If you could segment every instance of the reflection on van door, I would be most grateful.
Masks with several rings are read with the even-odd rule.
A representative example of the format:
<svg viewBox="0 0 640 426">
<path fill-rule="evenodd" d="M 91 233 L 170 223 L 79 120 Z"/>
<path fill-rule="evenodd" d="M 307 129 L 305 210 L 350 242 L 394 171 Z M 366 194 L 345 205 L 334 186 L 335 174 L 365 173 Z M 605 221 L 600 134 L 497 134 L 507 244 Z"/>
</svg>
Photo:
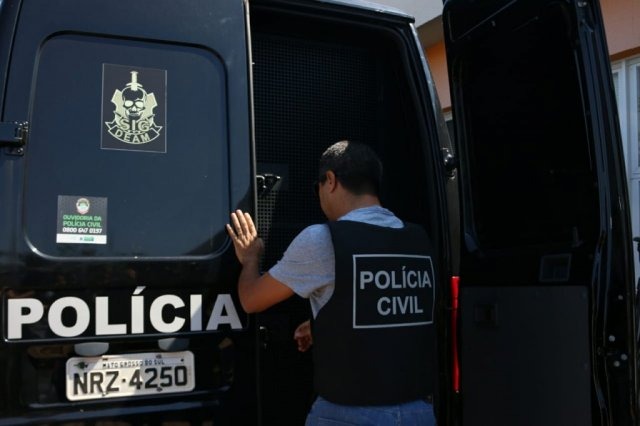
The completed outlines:
<svg viewBox="0 0 640 426">
<path fill-rule="evenodd" d="M 445 5 L 444 17 L 456 133 L 459 151 L 464 238 L 461 259 L 459 348 L 460 352 L 462 421 L 463 425 L 634 425 L 637 401 L 633 260 L 623 153 L 601 15 L 597 2 L 528 0 L 476 2 L 465 0 L 451 0 Z"/>
</svg>

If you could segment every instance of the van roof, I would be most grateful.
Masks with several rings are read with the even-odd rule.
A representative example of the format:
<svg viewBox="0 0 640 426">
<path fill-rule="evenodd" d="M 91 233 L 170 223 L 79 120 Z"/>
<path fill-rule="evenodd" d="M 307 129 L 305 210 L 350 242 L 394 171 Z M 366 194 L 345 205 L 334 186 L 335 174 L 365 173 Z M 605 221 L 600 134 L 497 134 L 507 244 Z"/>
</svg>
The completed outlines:
<svg viewBox="0 0 640 426">
<path fill-rule="evenodd" d="M 390 6 L 368 1 L 364 0 L 315 0 L 318 2 L 359 8 L 380 13 L 395 15 L 411 22 L 415 22 L 415 17 L 402 10 Z"/>
</svg>

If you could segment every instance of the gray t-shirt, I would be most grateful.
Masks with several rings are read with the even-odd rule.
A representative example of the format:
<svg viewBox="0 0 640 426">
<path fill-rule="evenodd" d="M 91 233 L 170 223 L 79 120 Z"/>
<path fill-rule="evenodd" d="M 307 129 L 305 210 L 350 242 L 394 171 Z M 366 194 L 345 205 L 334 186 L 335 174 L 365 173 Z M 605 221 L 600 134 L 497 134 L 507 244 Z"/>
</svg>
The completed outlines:
<svg viewBox="0 0 640 426">
<path fill-rule="evenodd" d="M 285 252 L 281 260 L 269 270 L 269 274 L 276 279 L 291 288 L 295 293 L 304 298 L 309 298 L 314 318 L 320 310 L 332 296 L 335 284 L 335 262 L 334 253 L 330 231 L 327 224 L 318 224 L 307 227 L 296 236 Z M 380 206 L 373 206 L 353 210 L 337 220 L 347 220 L 367 223 L 385 227 L 400 228 L 404 226 L 403 222 L 390 211 Z"/>
</svg>

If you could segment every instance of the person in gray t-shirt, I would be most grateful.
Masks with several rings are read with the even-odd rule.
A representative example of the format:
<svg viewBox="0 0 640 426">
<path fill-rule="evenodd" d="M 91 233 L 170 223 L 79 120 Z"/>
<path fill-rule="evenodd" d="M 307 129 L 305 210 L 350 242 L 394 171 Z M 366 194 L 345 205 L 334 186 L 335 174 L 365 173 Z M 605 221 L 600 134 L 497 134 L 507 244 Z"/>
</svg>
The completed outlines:
<svg viewBox="0 0 640 426">
<path fill-rule="evenodd" d="M 326 224 L 309 226 L 296 236 L 285 252 L 281 260 L 266 273 L 259 275 L 259 261 L 265 245 L 259 236 L 249 213 L 238 211 L 231 213 L 231 224 L 227 224 L 227 230 L 233 242 L 236 254 L 242 266 L 238 282 L 238 292 L 242 308 L 249 313 L 262 311 L 296 294 L 310 300 L 314 318 L 331 297 L 334 291 L 335 275 L 335 263 L 333 246 L 330 231 Z M 346 220 L 362 222 L 386 227 L 403 228 L 404 223 L 381 205 L 378 194 L 382 178 L 382 164 L 371 148 L 363 144 L 342 141 L 334 144 L 325 151 L 320 159 L 318 193 L 320 206 L 329 221 Z M 342 413 L 349 412 L 350 419 L 368 416 L 366 407 L 340 406 L 319 398 L 314 405 L 307 421 L 312 421 L 312 416 L 327 412 L 339 421 Z M 410 402 L 406 407 L 398 406 L 398 410 L 408 410 L 412 413 L 424 413 L 419 417 L 425 419 L 424 425 L 435 425 L 432 406 L 419 400 Z M 306 350 L 311 343 L 310 327 L 308 323 L 299 327 L 294 336 L 300 350 Z M 380 419 L 377 424 L 387 424 L 387 420 Z"/>
<path fill-rule="evenodd" d="M 238 293 L 243 309 L 249 313 L 261 311 L 296 294 L 309 299 L 314 317 L 332 295 L 335 278 L 335 264 L 330 232 L 326 224 L 312 225 L 303 230 L 292 242 L 284 254 L 283 258 L 265 274 L 259 274 L 259 262 L 264 246 L 262 239 L 258 237 L 256 228 L 249 213 L 238 210 L 231 213 L 231 224 L 227 224 L 227 230 L 233 242 L 236 254 L 242 266 L 238 284 Z M 403 222 L 381 206 L 377 195 L 382 178 L 382 165 L 375 153 L 366 144 L 341 141 L 328 148 L 320 159 L 319 181 L 317 187 L 320 205 L 329 221 L 350 220 L 397 228 L 403 228 Z"/>
<path fill-rule="evenodd" d="M 333 292 L 335 277 L 335 261 L 329 228 L 325 223 L 307 227 L 293 240 L 285 252 L 281 260 L 269 270 L 269 274 L 274 278 L 289 287 L 293 292 L 302 297 L 310 300 L 314 317 L 330 298 Z M 361 222 L 395 228 L 402 228 L 404 223 L 388 210 L 378 205 L 368 206 L 351 211 L 337 219 Z"/>
</svg>

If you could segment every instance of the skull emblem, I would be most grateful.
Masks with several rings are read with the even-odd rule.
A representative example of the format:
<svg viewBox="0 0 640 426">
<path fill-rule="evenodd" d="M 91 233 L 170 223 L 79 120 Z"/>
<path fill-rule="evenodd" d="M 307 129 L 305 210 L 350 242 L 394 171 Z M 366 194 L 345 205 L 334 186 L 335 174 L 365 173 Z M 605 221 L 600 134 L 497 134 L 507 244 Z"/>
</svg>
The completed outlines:
<svg viewBox="0 0 640 426">
<path fill-rule="evenodd" d="M 128 144 L 142 145 L 150 142 L 160 137 L 163 126 L 159 126 L 155 121 L 156 115 L 153 110 L 159 105 L 152 88 L 157 87 L 164 87 L 166 96 L 166 70 L 152 70 L 142 71 L 141 78 L 145 83 L 149 82 L 149 91 L 147 91 L 139 81 L 139 71 L 132 71 L 121 66 L 109 65 L 109 69 L 117 66 L 118 72 L 109 79 L 103 79 L 103 93 L 107 80 L 110 84 L 118 82 L 122 84 L 125 79 L 124 87 L 114 90 L 111 101 L 115 108 L 113 112 L 113 120 L 109 122 L 105 120 L 106 130 L 115 140 Z M 161 120 L 166 120 L 166 114 L 163 107 L 161 111 Z M 162 152 L 164 152 L 166 140 L 163 135 L 162 140 Z M 126 82 L 127 78 L 122 76 L 123 73 L 130 74 L 130 81 Z M 105 64 L 103 77 L 106 76 L 107 64 Z M 155 151 L 157 147 L 155 146 L 150 150 Z M 103 108 L 105 100 L 103 97 Z"/>
<path fill-rule="evenodd" d="M 137 82 L 137 72 L 132 70 L 131 75 L 132 80 L 126 86 L 122 92 L 122 104 L 129 118 L 139 120 L 145 110 L 147 94 L 142 85 Z"/>
</svg>

